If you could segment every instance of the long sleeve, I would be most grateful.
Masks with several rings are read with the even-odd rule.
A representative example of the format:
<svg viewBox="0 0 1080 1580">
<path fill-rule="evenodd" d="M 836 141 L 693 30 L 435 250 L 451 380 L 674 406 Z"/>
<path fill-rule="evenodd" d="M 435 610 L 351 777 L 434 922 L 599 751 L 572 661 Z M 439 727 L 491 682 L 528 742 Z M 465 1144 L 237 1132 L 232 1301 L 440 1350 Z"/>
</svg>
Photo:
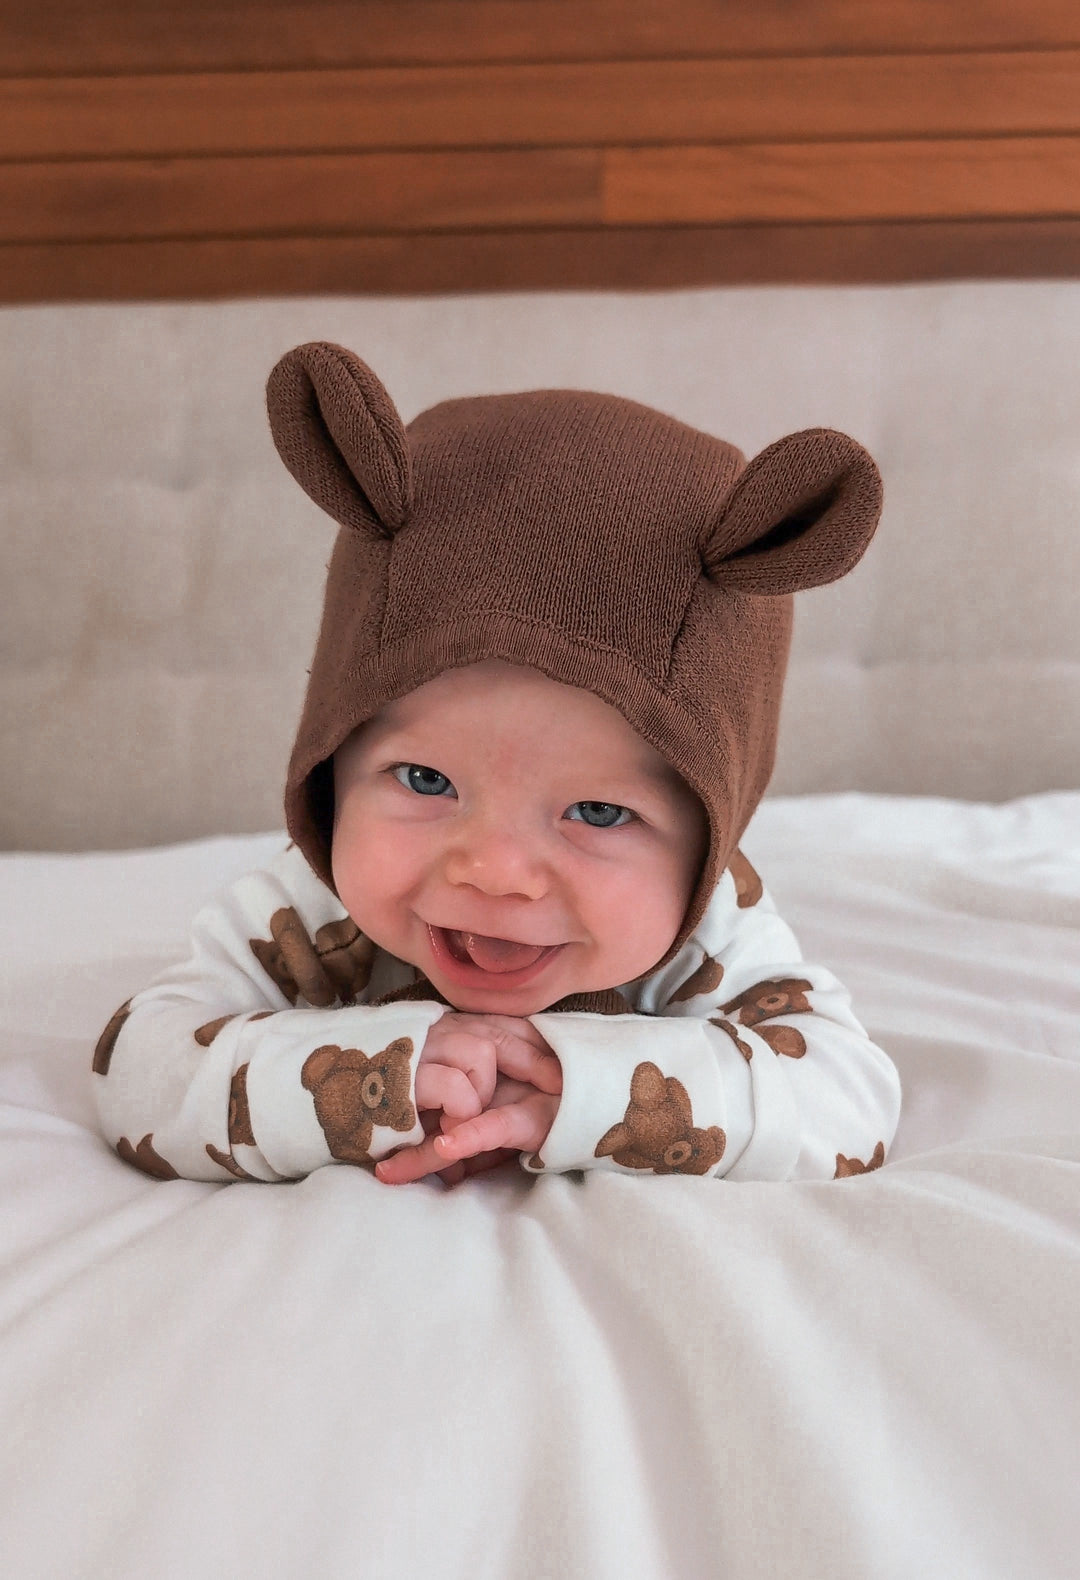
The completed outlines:
<svg viewBox="0 0 1080 1580">
<path fill-rule="evenodd" d="M 102 1131 L 121 1157 L 159 1178 L 278 1180 L 299 1177 L 334 1161 L 367 1165 L 399 1146 L 424 1139 L 415 1106 L 415 1072 L 428 1029 L 446 1011 L 443 1003 L 406 1001 L 375 1005 L 364 1001 L 408 984 L 407 967 L 374 949 L 295 849 L 288 849 L 264 870 L 246 875 L 198 913 L 192 925 L 191 954 L 123 1004 L 100 1036 L 93 1059 L 93 1083 Z"/>
<path fill-rule="evenodd" d="M 669 964 L 637 986 L 621 989 L 631 1014 L 545 1013 L 529 1017 L 555 1050 L 563 1069 L 563 1094 L 555 1121 L 541 1151 L 521 1161 L 528 1171 L 596 1168 L 721 1176 L 734 1180 L 833 1179 L 880 1166 L 897 1128 L 900 1100 L 899 1080 L 892 1062 L 869 1038 L 851 1010 L 849 995 L 830 970 L 804 962 L 797 942 L 747 861 L 739 855 L 719 883 L 699 929 Z"/>
</svg>

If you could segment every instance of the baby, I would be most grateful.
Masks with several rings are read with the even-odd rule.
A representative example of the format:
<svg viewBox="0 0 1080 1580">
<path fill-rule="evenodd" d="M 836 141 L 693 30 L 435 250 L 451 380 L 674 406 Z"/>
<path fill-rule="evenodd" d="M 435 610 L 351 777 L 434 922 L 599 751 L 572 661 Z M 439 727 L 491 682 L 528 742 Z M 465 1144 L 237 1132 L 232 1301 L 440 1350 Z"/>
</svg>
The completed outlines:
<svg viewBox="0 0 1080 1580">
<path fill-rule="evenodd" d="M 337 1162 L 366 1165 L 390 1185 L 439 1174 L 448 1184 L 514 1157 L 531 1173 L 587 1169 L 748 1179 L 833 1179 L 880 1166 L 897 1126 L 900 1087 L 892 1063 L 867 1037 L 834 975 L 806 961 L 738 844 L 771 774 L 794 591 L 841 577 L 862 555 L 880 516 L 881 484 L 871 458 L 846 435 L 816 429 L 781 439 L 748 464 L 734 447 L 630 400 L 570 390 L 445 401 L 404 426 L 386 391 L 362 361 L 338 346 L 314 342 L 286 354 L 269 378 L 272 435 L 287 468 L 341 527 L 329 568 L 323 619 L 285 792 L 290 845 L 267 869 L 243 877 L 195 918 L 191 954 L 118 1009 L 97 1043 L 93 1064 L 101 1127 L 122 1158 L 158 1178 L 282 1180 Z"/>
</svg>

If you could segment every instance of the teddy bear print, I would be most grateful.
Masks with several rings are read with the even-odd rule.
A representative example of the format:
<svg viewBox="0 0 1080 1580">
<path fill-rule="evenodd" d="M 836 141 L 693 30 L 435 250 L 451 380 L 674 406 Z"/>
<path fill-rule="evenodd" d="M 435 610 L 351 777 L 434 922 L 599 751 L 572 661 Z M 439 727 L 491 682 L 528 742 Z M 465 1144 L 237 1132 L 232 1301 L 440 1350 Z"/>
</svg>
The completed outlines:
<svg viewBox="0 0 1080 1580">
<path fill-rule="evenodd" d="M 796 1028 L 789 1026 L 772 1026 L 759 1024 L 754 1029 L 770 1046 L 776 1055 L 794 1058 L 802 1058 L 806 1052 L 806 1042 L 801 1032 Z"/>
<path fill-rule="evenodd" d="M 244 1063 L 234 1073 L 231 1080 L 228 1113 L 228 1138 L 231 1145 L 256 1145 L 252 1129 L 246 1091 L 246 1079 L 248 1064 Z M 232 1154 L 224 1152 L 210 1142 L 204 1146 L 209 1157 L 240 1180 L 251 1180 L 256 1178 L 243 1168 Z M 194 1033 L 194 1040 L 204 1047 L 210 1045 L 224 1026 L 238 1017 L 235 1012 L 220 1017 L 197 1028 Z M 275 1012 L 267 1010 L 249 1016 L 250 1022 L 270 1017 Z"/>
<path fill-rule="evenodd" d="M 795 1058 L 802 1057 L 806 1051 L 805 1039 L 796 1028 L 763 1026 L 762 1022 L 776 1016 L 798 1013 L 812 1013 L 812 1008 L 804 994 L 813 986 L 806 979 L 771 979 L 757 983 L 723 1006 L 724 1015 L 738 1010 L 738 1020 L 744 1025 L 752 1027 L 779 1055 Z"/>
<path fill-rule="evenodd" d="M 668 1001 L 669 1005 L 686 1001 L 700 995 L 712 992 L 723 979 L 724 969 L 721 963 L 707 955 L 693 973 L 677 988 Z"/>
<path fill-rule="evenodd" d="M 726 1142 L 724 1131 L 715 1125 L 706 1129 L 694 1127 L 690 1099 L 684 1086 L 675 1077 L 665 1077 L 657 1066 L 649 1061 L 638 1064 L 631 1079 L 630 1099 L 622 1121 L 610 1128 L 596 1145 L 594 1157 L 609 1157 L 624 1167 L 662 1174 L 679 1173 L 705 1175 L 722 1157 Z"/>
<path fill-rule="evenodd" d="M 230 1085 L 230 1095 L 228 1111 L 228 1138 L 230 1146 L 241 1145 L 256 1145 L 255 1137 L 252 1129 L 246 1082 L 249 1065 L 244 1062 L 233 1074 Z"/>
<path fill-rule="evenodd" d="M 725 1015 L 738 1010 L 738 1018 L 743 1025 L 755 1026 L 761 1021 L 778 1015 L 811 1012 L 811 1007 L 804 995 L 813 985 L 805 979 L 768 979 L 755 984 L 723 1006 Z"/>
<path fill-rule="evenodd" d="M 349 917 L 321 925 L 312 939 L 294 907 L 282 907 L 270 919 L 271 940 L 250 939 L 250 946 L 260 964 L 292 1006 L 300 999 L 313 1007 L 328 1008 L 340 999 L 342 1004 L 353 1004 L 370 979 L 375 947 Z"/>
<path fill-rule="evenodd" d="M 231 1154 L 223 1152 L 211 1143 L 207 1143 L 205 1149 L 208 1156 L 237 1179 L 245 1181 L 252 1181 L 257 1178 L 244 1169 Z"/>
<path fill-rule="evenodd" d="M 370 1057 L 359 1049 L 325 1045 L 314 1050 L 305 1061 L 300 1075 L 303 1086 L 312 1093 L 316 1116 L 326 1138 L 331 1155 L 341 1161 L 363 1166 L 371 1163 L 370 1150 L 373 1129 L 376 1125 L 398 1131 L 409 1131 L 416 1125 L 416 1113 L 411 1098 L 411 1073 L 412 1039 L 403 1037 L 393 1040 L 382 1052 Z"/>
<path fill-rule="evenodd" d="M 123 1161 L 154 1177 L 165 1180 L 179 1179 L 179 1175 L 172 1165 L 156 1151 L 153 1145 L 153 1136 L 152 1132 L 145 1135 L 135 1147 L 126 1137 L 121 1136 L 116 1145 L 116 1152 Z"/>
<path fill-rule="evenodd" d="M 753 866 L 740 850 L 736 849 L 728 863 L 728 869 L 731 873 L 735 884 L 736 894 L 736 903 L 738 908 L 748 908 L 758 904 L 764 892 L 762 881 Z"/>
<path fill-rule="evenodd" d="M 198 1027 L 193 1033 L 195 1041 L 201 1046 L 206 1047 L 210 1045 L 224 1026 L 231 1021 L 238 1018 L 238 1012 L 232 1012 L 219 1017 Z M 251 1022 L 266 1018 L 275 1012 L 267 1010 L 249 1016 Z"/>
<path fill-rule="evenodd" d="M 248 1102 L 246 1083 L 248 1064 L 244 1063 L 234 1072 L 230 1085 L 230 1096 L 228 1110 L 228 1137 L 230 1148 L 240 1145 L 256 1145 Z M 244 1169 L 231 1152 L 227 1153 L 207 1142 L 205 1150 L 213 1160 L 240 1180 L 254 1180 L 254 1176 Z"/>
<path fill-rule="evenodd" d="M 240 1145 L 256 1145 L 255 1137 L 252 1129 L 246 1084 L 248 1063 L 243 1063 L 234 1073 L 231 1080 L 227 1123 L 230 1148 Z M 226 1153 L 207 1142 L 205 1150 L 210 1157 L 238 1179 L 251 1180 L 256 1178 L 242 1167 L 231 1151 Z"/>
<path fill-rule="evenodd" d="M 872 1171 L 881 1167 L 885 1158 L 885 1147 L 883 1141 L 879 1141 L 876 1145 L 869 1161 L 863 1162 L 857 1158 L 849 1158 L 837 1152 L 834 1179 L 850 1177 Z"/>
<path fill-rule="evenodd" d="M 732 1040 L 744 1059 L 749 1063 L 752 1058 L 753 1051 L 751 1046 L 739 1037 L 737 1030 L 730 1022 L 720 1017 L 711 1017 L 709 1023 L 724 1031 Z"/>
<path fill-rule="evenodd" d="M 132 999 L 128 998 L 113 1014 L 100 1036 L 95 1047 L 91 1071 L 103 1075 L 107 1074 L 118 1036 L 130 1012 Z"/>
</svg>

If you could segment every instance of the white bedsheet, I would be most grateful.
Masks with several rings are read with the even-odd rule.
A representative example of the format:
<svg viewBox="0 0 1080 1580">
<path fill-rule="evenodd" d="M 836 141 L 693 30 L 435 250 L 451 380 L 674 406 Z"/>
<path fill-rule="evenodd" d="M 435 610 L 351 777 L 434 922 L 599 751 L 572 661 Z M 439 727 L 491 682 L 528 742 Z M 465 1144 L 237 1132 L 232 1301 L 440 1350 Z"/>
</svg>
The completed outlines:
<svg viewBox="0 0 1080 1580">
<path fill-rule="evenodd" d="M 830 966 L 852 990 L 856 1011 L 898 1064 L 906 1093 L 900 1133 L 884 1170 L 828 1184 L 768 1185 L 590 1175 L 529 1179 L 507 1170 L 447 1193 L 433 1183 L 393 1190 L 343 1165 L 288 1185 L 157 1183 L 124 1166 L 95 1134 L 88 1083 L 91 1046 L 112 1009 L 183 948 L 187 921 L 203 897 L 278 848 L 283 836 L 232 838 L 126 854 L 3 856 L 0 1079 L 0 1569 L 7 1580 L 366 1577 L 810 1580 L 1067 1580 L 1080 1566 L 1080 793 L 1050 793 L 997 806 L 859 794 L 766 800 L 744 843 L 810 957 Z"/>
</svg>

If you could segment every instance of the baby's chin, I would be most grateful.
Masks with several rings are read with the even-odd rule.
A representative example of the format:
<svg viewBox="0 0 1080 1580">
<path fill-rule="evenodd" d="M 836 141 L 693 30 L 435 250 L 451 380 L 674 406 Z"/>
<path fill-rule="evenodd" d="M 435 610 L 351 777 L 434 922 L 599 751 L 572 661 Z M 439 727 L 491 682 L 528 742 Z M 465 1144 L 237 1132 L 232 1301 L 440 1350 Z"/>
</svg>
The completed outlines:
<svg viewBox="0 0 1080 1580">
<path fill-rule="evenodd" d="M 632 1006 L 626 995 L 619 992 L 621 984 L 598 988 L 594 983 L 585 984 L 570 977 L 560 982 L 530 984 L 512 992 L 481 987 L 467 988 L 455 983 L 435 983 L 442 995 L 454 1009 L 462 1013 L 509 1016 L 515 1018 L 522 1018 L 559 1008 L 581 1012 L 607 1013 L 632 1013 Z"/>
<path fill-rule="evenodd" d="M 493 1015 L 504 1015 L 516 1018 L 523 1018 L 550 1008 L 567 996 L 567 991 L 560 985 L 545 986 L 530 984 L 515 990 L 489 989 L 481 985 L 474 987 L 435 980 L 433 973 L 429 978 L 452 1008 L 462 1013 Z"/>
<path fill-rule="evenodd" d="M 473 994 L 466 990 L 456 989 L 440 990 L 453 1009 L 459 1012 L 478 1015 L 500 1015 L 522 1019 L 551 1007 L 547 1002 L 538 1001 L 535 997 L 508 995 L 495 996 L 482 993 Z"/>
</svg>

